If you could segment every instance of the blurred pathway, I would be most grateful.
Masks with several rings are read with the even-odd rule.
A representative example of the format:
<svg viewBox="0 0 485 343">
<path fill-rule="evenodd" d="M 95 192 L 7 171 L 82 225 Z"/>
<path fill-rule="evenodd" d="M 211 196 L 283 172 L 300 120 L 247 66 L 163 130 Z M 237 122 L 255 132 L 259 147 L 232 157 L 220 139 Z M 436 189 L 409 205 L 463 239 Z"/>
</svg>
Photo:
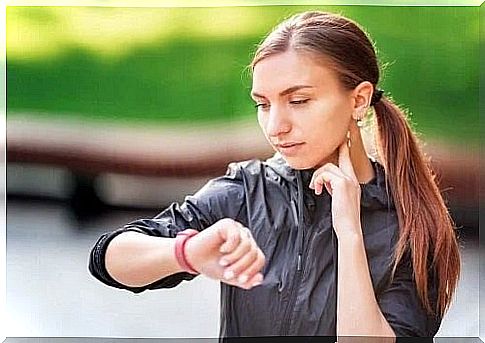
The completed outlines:
<svg viewBox="0 0 485 343">
<path fill-rule="evenodd" d="M 150 291 L 135 295 L 127 291 L 107 287 L 91 277 L 87 269 L 88 254 L 93 244 L 103 232 L 110 231 L 136 218 L 156 216 L 156 211 L 135 212 L 119 211 L 108 213 L 94 220 L 78 223 L 66 207 L 54 203 L 9 201 L 7 207 L 7 310 L 9 321 L 6 326 L 6 336 L 131 337 L 217 337 L 219 325 L 219 282 L 201 276 L 172 289 Z M 478 336 L 478 266 L 478 241 L 464 236 L 462 244 L 463 272 L 456 299 L 448 315 L 444 320 L 437 336 Z"/>
</svg>

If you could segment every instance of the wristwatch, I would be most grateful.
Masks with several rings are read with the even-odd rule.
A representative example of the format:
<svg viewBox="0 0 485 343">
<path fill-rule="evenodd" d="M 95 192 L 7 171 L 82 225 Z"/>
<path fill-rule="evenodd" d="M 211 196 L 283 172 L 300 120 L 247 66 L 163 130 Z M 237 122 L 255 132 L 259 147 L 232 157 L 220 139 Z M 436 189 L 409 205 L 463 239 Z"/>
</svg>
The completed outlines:
<svg viewBox="0 0 485 343">
<path fill-rule="evenodd" d="M 200 273 L 195 270 L 186 259 L 185 250 L 185 245 L 188 239 L 189 239 L 200 232 L 194 229 L 193 229 L 185 229 L 184 231 L 178 232 L 176 236 L 175 247 L 175 256 L 177 261 L 182 268 L 187 272 L 198 275 Z"/>
</svg>

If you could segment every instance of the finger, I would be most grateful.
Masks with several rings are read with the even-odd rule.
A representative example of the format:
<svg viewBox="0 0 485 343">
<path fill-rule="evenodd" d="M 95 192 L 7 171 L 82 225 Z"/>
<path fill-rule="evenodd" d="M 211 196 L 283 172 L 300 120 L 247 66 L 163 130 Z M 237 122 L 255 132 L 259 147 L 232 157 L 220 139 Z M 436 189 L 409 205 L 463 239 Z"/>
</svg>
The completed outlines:
<svg viewBox="0 0 485 343">
<path fill-rule="evenodd" d="M 237 261 L 235 265 L 229 268 L 234 268 L 234 271 L 239 283 L 244 284 L 263 268 L 265 263 L 265 259 L 264 255 L 260 249 L 256 247 L 256 249 L 250 252 L 245 256 L 238 261 Z M 245 258 L 250 255 L 252 257 Z M 246 259 L 243 264 L 243 259 Z M 236 264 L 241 264 L 237 266 Z"/>
<path fill-rule="evenodd" d="M 231 253 L 224 256 L 222 259 L 226 264 L 227 266 L 231 266 L 233 263 L 237 261 L 248 252 L 251 250 L 252 246 L 248 238 L 247 240 L 242 240 L 238 247 Z M 227 275 L 225 275 L 225 279 L 230 279 L 235 276 L 235 273 L 231 270 L 233 269 L 227 269 Z"/>
<path fill-rule="evenodd" d="M 337 168 L 338 170 L 338 167 L 331 163 L 328 163 L 326 164 L 315 171 L 312 176 L 309 187 L 312 189 L 316 188 L 315 187 L 315 181 L 323 171 L 328 171 L 335 172 L 335 169 L 331 168 L 329 170 L 329 167 L 333 166 Z"/>
<path fill-rule="evenodd" d="M 323 171 L 316 177 L 314 182 L 315 192 L 316 195 L 320 195 L 323 191 L 323 187 L 325 187 L 330 195 L 332 195 L 332 192 L 335 182 L 336 179 L 342 177 L 339 175 L 337 175 L 333 172 L 326 170 L 324 171 Z"/>
<path fill-rule="evenodd" d="M 227 280 L 222 280 L 220 281 L 233 286 L 234 286 L 248 290 L 256 286 L 261 283 L 264 279 L 264 277 L 261 273 L 257 273 L 255 276 L 246 283 L 242 285 L 237 282 L 237 279 Z M 256 285 L 252 284 L 256 283 Z"/>
<path fill-rule="evenodd" d="M 314 189 L 315 187 L 314 183 L 316 178 L 320 173 L 323 169 L 323 167 L 318 168 L 315 172 L 314 172 L 310 181 L 309 188 Z"/>
<path fill-rule="evenodd" d="M 249 251 L 243 256 L 230 266 L 225 269 L 224 275 L 231 275 L 238 280 L 239 283 L 242 284 L 246 283 L 253 274 L 259 270 L 254 271 L 251 275 L 246 274 L 246 270 L 248 269 L 257 261 L 258 257 L 258 250 L 253 248 Z"/>
<path fill-rule="evenodd" d="M 346 176 L 351 178 L 352 180 L 357 181 L 357 178 L 350 158 L 350 154 L 346 139 L 339 147 L 339 155 L 338 160 L 339 168 Z"/>
<path fill-rule="evenodd" d="M 238 286 L 248 290 L 254 287 L 258 286 L 263 282 L 264 278 L 263 274 L 261 273 L 256 273 L 249 281 L 242 285 L 238 284 Z"/>
<path fill-rule="evenodd" d="M 233 251 L 240 243 L 241 239 L 241 230 L 238 225 L 237 227 L 233 226 L 231 227 L 226 229 L 227 233 L 227 237 L 225 242 L 221 245 L 219 251 L 222 253 L 229 253 Z"/>
<path fill-rule="evenodd" d="M 256 255 L 256 259 L 244 270 L 239 274 L 238 278 L 238 282 L 242 285 L 247 283 L 251 284 L 251 280 L 253 279 L 256 274 L 262 270 L 265 264 L 265 259 L 264 255 L 261 250 L 258 249 Z"/>
<path fill-rule="evenodd" d="M 336 165 L 332 163 L 328 163 L 325 170 L 331 172 L 337 176 L 340 177 L 345 178 L 346 176 L 340 168 Z"/>
</svg>

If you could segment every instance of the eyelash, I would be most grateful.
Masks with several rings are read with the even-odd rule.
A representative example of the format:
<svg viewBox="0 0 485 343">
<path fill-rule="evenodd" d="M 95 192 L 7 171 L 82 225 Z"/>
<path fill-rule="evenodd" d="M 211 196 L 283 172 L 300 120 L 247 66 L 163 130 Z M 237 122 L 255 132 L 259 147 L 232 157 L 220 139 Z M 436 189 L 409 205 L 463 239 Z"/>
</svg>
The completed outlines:
<svg viewBox="0 0 485 343">
<path fill-rule="evenodd" d="M 304 100 L 300 100 L 290 101 L 290 104 L 297 105 L 308 103 L 309 99 L 302 99 Z M 267 107 L 265 106 L 269 106 L 268 104 L 260 103 L 259 103 L 255 105 L 255 107 L 257 110 L 260 106 L 263 109 Z"/>
<path fill-rule="evenodd" d="M 300 100 L 290 101 L 291 104 L 303 104 L 309 101 L 309 99 L 304 99 Z"/>
</svg>

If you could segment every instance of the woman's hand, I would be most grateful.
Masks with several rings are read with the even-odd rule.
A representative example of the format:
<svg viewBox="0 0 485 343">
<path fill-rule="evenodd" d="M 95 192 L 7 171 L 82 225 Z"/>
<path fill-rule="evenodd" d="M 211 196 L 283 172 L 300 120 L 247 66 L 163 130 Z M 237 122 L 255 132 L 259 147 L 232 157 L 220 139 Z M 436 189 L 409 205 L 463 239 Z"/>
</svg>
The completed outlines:
<svg viewBox="0 0 485 343">
<path fill-rule="evenodd" d="M 346 139 L 339 147 L 338 167 L 332 163 L 328 163 L 317 169 L 313 175 L 310 184 L 310 188 L 315 190 L 316 195 L 321 194 L 324 186 L 332 197 L 332 219 L 334 229 L 339 239 L 345 235 L 349 234 L 351 236 L 362 235 L 360 220 L 360 203 L 361 189 L 353 168 Z"/>
<path fill-rule="evenodd" d="M 224 218 L 192 237 L 187 241 L 185 249 L 188 262 L 199 272 L 211 278 L 236 286 L 246 289 L 250 289 L 256 286 L 264 280 L 261 271 L 265 263 L 265 257 L 263 253 L 259 248 L 251 234 L 250 230 L 246 228 L 238 222 L 228 218 Z M 238 277 L 242 277 L 240 281 Z"/>
</svg>

